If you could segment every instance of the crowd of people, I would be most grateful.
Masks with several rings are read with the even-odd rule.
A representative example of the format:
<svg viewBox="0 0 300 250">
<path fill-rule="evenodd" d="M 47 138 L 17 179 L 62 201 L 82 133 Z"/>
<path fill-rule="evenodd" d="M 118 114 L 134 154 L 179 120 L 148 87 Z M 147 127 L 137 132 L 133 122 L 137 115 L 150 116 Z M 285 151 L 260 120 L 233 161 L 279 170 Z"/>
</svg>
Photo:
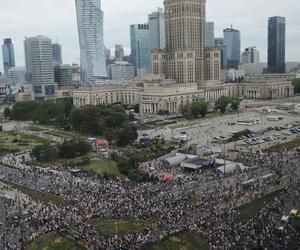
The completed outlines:
<svg viewBox="0 0 300 250">
<path fill-rule="evenodd" d="M 282 204 L 289 201 L 291 194 L 295 201 L 300 198 L 291 190 L 299 190 L 299 186 L 295 185 L 298 168 L 293 159 L 288 157 L 293 151 L 277 153 L 260 153 L 244 156 L 240 160 L 251 167 L 242 173 L 233 173 L 225 178 L 211 174 L 204 177 L 199 173 L 199 181 L 192 184 L 184 179 L 178 179 L 165 183 L 135 183 L 126 180 L 106 179 L 100 179 L 87 175 L 74 176 L 70 173 L 65 171 L 53 171 L 45 169 L 24 166 L 20 155 L 13 168 L 4 164 L 0 170 L 0 179 L 15 183 L 32 189 L 61 197 L 65 202 L 61 205 L 39 203 L 32 200 L 22 204 L 22 212 L 16 220 L 12 220 L 0 228 L 0 248 L 5 250 L 22 249 L 32 241 L 50 232 L 58 232 L 70 234 L 80 243 L 90 249 L 137 249 L 146 244 L 153 243 L 182 231 L 189 230 L 198 233 L 210 243 L 211 249 L 252 249 L 256 247 L 264 249 L 283 249 L 292 237 L 298 234 L 291 226 L 281 224 L 281 217 L 285 211 Z M 91 219 L 103 219 L 108 218 L 123 219 L 130 218 L 145 220 L 153 220 L 154 225 L 144 229 L 139 232 L 123 236 L 117 235 L 106 235 L 98 230 L 90 223 Z M 255 199 L 283 187 L 290 187 L 273 202 L 263 208 L 258 216 L 245 223 L 240 221 L 238 212 L 234 209 Z M 271 173 L 276 177 L 268 180 L 260 179 L 262 173 Z M 254 178 L 258 180 L 244 187 L 243 182 Z M 198 201 L 193 204 L 187 201 L 192 197 L 196 197 Z M 290 208 L 298 203 L 288 204 Z M 153 169 L 158 165 L 152 164 Z"/>
</svg>

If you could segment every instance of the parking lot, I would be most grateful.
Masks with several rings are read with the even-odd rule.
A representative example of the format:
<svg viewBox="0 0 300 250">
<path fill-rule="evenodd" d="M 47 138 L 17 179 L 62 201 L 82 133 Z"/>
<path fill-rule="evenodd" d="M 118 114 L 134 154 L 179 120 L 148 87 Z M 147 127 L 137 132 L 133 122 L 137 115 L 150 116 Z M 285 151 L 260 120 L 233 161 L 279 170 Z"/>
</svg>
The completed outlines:
<svg viewBox="0 0 300 250">
<path fill-rule="evenodd" d="M 295 139 L 300 133 L 300 116 L 288 114 L 287 112 L 282 111 L 278 114 L 262 113 L 261 110 L 254 110 L 232 115 L 226 115 L 215 118 L 199 120 L 199 124 L 194 125 L 181 128 L 173 129 L 168 126 L 151 130 L 140 131 L 140 135 L 145 134 L 152 138 L 159 136 L 167 140 L 184 138 L 185 141 L 188 140 L 188 145 L 197 145 L 198 149 L 206 145 L 225 145 L 227 149 L 242 148 L 246 150 L 253 150 L 257 148 L 262 149 L 276 144 Z M 251 131 L 251 133 L 248 137 L 244 136 L 233 142 L 227 143 L 226 142 L 233 134 L 247 129 Z M 238 121 L 256 121 L 248 124 L 244 124 Z M 280 116 L 280 119 L 270 119 L 275 116 Z"/>
</svg>

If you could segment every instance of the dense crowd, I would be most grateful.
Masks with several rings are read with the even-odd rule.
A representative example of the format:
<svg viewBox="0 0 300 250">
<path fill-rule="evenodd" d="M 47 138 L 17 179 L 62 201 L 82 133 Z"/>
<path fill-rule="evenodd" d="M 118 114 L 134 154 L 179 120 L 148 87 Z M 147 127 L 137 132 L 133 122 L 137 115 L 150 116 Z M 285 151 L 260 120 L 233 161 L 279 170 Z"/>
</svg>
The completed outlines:
<svg viewBox="0 0 300 250">
<path fill-rule="evenodd" d="M 202 182 L 191 183 L 183 179 L 174 180 L 167 183 L 135 183 L 125 180 L 99 179 L 83 175 L 76 177 L 67 172 L 46 170 L 38 168 L 26 168 L 20 159 L 16 161 L 14 168 L 3 166 L 0 170 L 0 178 L 9 181 L 37 190 L 60 196 L 65 200 L 65 204 L 59 206 L 52 204 L 43 205 L 32 201 L 22 203 L 22 214 L 15 220 L 0 229 L 0 249 L 8 250 L 15 249 L 21 249 L 37 238 L 50 232 L 61 232 L 70 234 L 81 243 L 91 249 L 136 249 L 145 244 L 155 242 L 182 231 L 191 230 L 200 234 L 209 241 L 211 249 L 249 249 L 253 248 L 284 249 L 290 238 L 298 233 L 288 225 L 282 225 L 280 218 L 284 213 L 282 204 L 289 201 L 290 194 L 294 195 L 290 190 L 299 190 L 299 186 L 293 186 L 297 178 L 296 171 L 297 167 L 288 156 L 293 151 L 282 153 L 261 153 L 245 156 L 240 159 L 249 166 L 256 166 L 241 173 L 235 173 L 225 178 L 219 176 L 211 175 L 210 181 L 206 181 L 208 176 L 202 177 Z M 108 236 L 101 233 L 89 222 L 94 218 L 108 218 L 119 219 L 133 217 L 139 219 L 155 219 L 155 226 L 151 228 L 146 228 L 140 232 L 123 236 Z M 240 221 L 238 212 L 233 209 L 265 194 L 285 186 L 291 186 L 288 190 L 276 200 L 264 208 L 258 217 L 245 223 Z M 265 180 L 260 178 L 262 173 L 274 173 L 275 178 Z M 244 187 L 243 182 L 254 178 L 258 180 Z M 190 204 L 187 200 L 196 196 L 198 201 L 194 204 Z M 287 203 L 291 208 L 294 204 Z M 295 195 L 294 200 L 300 199 Z"/>
</svg>

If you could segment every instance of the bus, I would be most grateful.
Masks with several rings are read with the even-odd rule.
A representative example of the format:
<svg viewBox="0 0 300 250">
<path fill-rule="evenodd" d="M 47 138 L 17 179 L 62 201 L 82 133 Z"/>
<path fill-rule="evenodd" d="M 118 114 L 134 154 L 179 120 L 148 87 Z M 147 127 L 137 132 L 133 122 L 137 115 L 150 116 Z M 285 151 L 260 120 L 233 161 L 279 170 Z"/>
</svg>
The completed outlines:
<svg viewBox="0 0 300 250">
<path fill-rule="evenodd" d="M 283 120 L 283 117 L 279 116 L 271 116 L 267 117 L 267 120 L 270 121 L 276 121 Z"/>
<path fill-rule="evenodd" d="M 259 119 L 252 119 L 250 120 L 239 120 L 237 123 L 237 125 L 250 126 L 259 124 Z"/>
</svg>

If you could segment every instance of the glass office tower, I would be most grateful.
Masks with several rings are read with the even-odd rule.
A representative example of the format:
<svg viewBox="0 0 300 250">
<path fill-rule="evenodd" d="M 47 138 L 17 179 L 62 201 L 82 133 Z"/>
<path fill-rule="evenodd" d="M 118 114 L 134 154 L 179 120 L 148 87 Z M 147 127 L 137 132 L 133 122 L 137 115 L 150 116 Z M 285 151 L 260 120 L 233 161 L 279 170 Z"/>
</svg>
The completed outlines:
<svg viewBox="0 0 300 250">
<path fill-rule="evenodd" d="M 285 50 L 286 28 L 286 21 L 285 17 L 282 17 L 276 16 L 274 17 L 270 17 L 268 23 L 268 72 L 271 73 L 284 73 L 286 72 L 285 65 Z"/>
<path fill-rule="evenodd" d="M 76 4 L 77 21 L 79 37 L 80 51 L 81 73 L 81 80 L 83 85 L 92 84 L 103 83 L 107 77 L 107 72 L 105 58 L 105 52 L 103 32 L 103 12 L 101 9 L 101 4 L 100 0 L 75 0 Z"/>
</svg>

